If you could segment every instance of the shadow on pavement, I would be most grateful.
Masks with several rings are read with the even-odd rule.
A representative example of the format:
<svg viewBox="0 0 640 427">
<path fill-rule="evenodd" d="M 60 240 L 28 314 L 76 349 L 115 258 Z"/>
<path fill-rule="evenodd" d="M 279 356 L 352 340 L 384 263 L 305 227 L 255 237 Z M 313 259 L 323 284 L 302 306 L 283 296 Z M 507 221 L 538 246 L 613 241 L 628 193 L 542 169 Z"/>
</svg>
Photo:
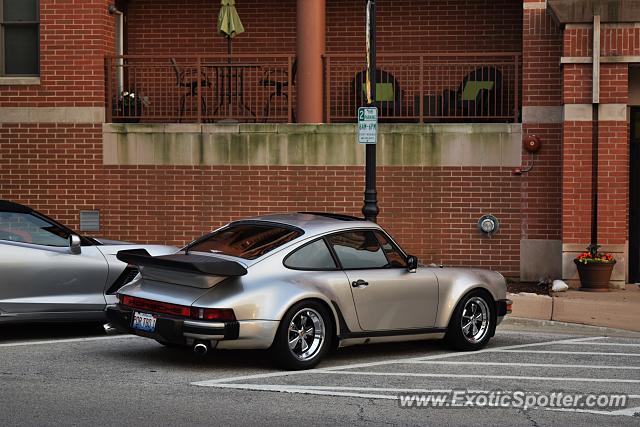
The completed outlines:
<svg viewBox="0 0 640 427">
<path fill-rule="evenodd" d="M 103 327 L 103 323 L 91 322 L 93 323 L 49 323 L 43 324 L 33 323 L 0 325 L 0 343 L 27 340 L 38 340 L 61 339 L 86 337 L 101 336 L 106 336 Z"/>
</svg>

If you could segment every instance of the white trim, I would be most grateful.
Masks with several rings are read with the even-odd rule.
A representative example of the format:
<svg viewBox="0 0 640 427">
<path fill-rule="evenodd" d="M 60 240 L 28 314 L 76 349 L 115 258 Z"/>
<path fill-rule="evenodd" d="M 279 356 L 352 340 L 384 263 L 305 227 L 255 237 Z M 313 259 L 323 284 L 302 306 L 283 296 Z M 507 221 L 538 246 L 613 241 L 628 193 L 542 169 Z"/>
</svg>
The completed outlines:
<svg viewBox="0 0 640 427">
<path fill-rule="evenodd" d="M 564 104 L 564 121 L 592 121 L 593 116 L 592 111 L 592 104 Z"/>
<path fill-rule="evenodd" d="M 0 86 L 17 85 L 23 86 L 28 85 L 40 85 L 41 81 L 40 77 L 14 77 L 2 76 L 0 79 Z"/>
<path fill-rule="evenodd" d="M 545 10 L 547 7 L 546 0 L 539 2 L 523 2 L 523 9 L 526 10 Z"/>
<path fill-rule="evenodd" d="M 600 59 L 600 63 L 640 63 L 640 55 L 623 55 L 619 56 L 602 56 Z M 587 57 L 564 56 L 560 58 L 560 64 L 592 64 L 592 57 Z"/>
<path fill-rule="evenodd" d="M 534 123 L 537 124 L 544 123 L 549 124 L 558 123 L 562 123 L 563 119 L 563 106 L 522 106 L 522 124 Z"/>
<path fill-rule="evenodd" d="M 627 104 L 599 104 L 599 121 L 627 121 Z"/>
<path fill-rule="evenodd" d="M 0 107 L 0 123 L 48 123 L 93 124 L 104 123 L 105 119 L 105 107 Z"/>
</svg>

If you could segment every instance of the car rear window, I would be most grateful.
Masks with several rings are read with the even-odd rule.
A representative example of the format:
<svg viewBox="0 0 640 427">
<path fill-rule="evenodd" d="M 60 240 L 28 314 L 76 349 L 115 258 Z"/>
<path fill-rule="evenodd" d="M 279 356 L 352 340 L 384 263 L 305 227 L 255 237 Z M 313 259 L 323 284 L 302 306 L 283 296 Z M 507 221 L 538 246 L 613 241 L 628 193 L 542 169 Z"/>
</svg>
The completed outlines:
<svg viewBox="0 0 640 427">
<path fill-rule="evenodd" d="M 272 225 L 252 224 L 235 224 L 204 237 L 188 247 L 189 251 L 228 255 L 245 259 L 252 260 L 257 258 L 295 239 L 303 234 L 301 230 L 293 228 Z"/>
</svg>

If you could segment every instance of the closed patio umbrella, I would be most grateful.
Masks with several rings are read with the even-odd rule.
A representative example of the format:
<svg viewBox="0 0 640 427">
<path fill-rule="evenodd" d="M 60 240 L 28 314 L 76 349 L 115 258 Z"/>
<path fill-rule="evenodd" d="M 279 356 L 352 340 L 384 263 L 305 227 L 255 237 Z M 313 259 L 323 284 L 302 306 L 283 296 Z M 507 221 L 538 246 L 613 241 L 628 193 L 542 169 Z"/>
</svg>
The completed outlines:
<svg viewBox="0 0 640 427">
<path fill-rule="evenodd" d="M 221 0 L 221 6 L 218 18 L 217 29 L 218 33 L 226 37 L 228 44 L 228 55 L 230 61 L 231 55 L 231 39 L 244 32 L 244 28 L 236 9 L 235 4 L 235 0 Z"/>
</svg>

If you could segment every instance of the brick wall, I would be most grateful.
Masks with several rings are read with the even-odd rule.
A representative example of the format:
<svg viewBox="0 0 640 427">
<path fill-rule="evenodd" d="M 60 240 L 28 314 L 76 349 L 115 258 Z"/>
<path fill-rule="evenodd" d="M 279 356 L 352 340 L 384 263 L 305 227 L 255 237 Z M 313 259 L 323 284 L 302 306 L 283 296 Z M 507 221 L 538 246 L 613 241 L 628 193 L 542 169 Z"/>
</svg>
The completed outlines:
<svg viewBox="0 0 640 427">
<path fill-rule="evenodd" d="M 612 121 L 600 117 L 598 134 L 599 138 L 598 165 L 598 243 L 608 245 L 624 245 L 628 238 L 629 160 L 629 129 L 627 119 Z M 566 121 L 564 125 L 563 190 L 563 243 L 583 243 L 590 241 L 591 235 L 590 222 L 592 205 L 591 194 L 592 143 L 593 142 L 592 121 Z M 600 104 L 628 104 L 628 63 L 602 63 L 600 71 Z M 640 31 L 632 26 L 625 28 L 619 25 L 613 26 L 603 24 L 601 34 L 601 56 L 640 55 Z M 566 104 L 592 104 L 592 64 L 565 64 L 563 99 Z M 591 28 L 580 26 L 572 26 L 564 31 L 564 57 L 582 57 L 590 55 L 593 35 Z"/>
<path fill-rule="evenodd" d="M 538 123 L 531 121 L 523 123 L 523 138 L 536 134 L 542 140 L 542 149 L 534 157 L 534 168 L 521 178 L 522 206 L 522 239 L 535 239 L 559 240 L 561 237 L 562 127 L 561 123 Z M 544 9 L 525 9 L 523 15 L 523 49 L 522 108 L 557 107 L 561 106 L 562 80 L 562 70 L 559 64 L 562 53 L 562 30 Z M 532 155 L 523 150 L 523 162 L 532 161 Z"/>
<path fill-rule="evenodd" d="M 41 84 L 28 86 L 0 86 L 0 106 L 30 106 L 47 107 L 51 106 L 100 107 L 104 106 L 104 52 L 113 52 L 113 19 L 108 15 L 107 8 L 110 0 L 85 0 L 80 2 L 65 0 L 40 0 L 40 71 Z"/>
<path fill-rule="evenodd" d="M 360 215 L 365 174 L 362 167 L 282 166 L 215 166 L 208 167 L 106 166 L 102 164 L 101 127 L 88 125 L 0 125 L 0 161 L 3 177 L 0 181 L 0 197 L 25 203 L 77 229 L 79 225 L 78 211 L 82 209 L 100 209 L 102 226 L 99 236 L 134 241 L 183 244 L 231 220 L 253 215 L 281 211 L 332 211 Z M 406 249 L 426 262 L 442 262 L 449 265 L 468 265 L 495 268 L 509 276 L 517 276 L 519 267 L 520 211 L 520 181 L 507 168 L 455 167 L 381 167 L 378 174 L 379 200 L 382 211 L 380 220 Z M 501 220 L 502 230 L 491 239 L 482 238 L 475 225 L 480 216 L 491 212 Z"/>
<path fill-rule="evenodd" d="M 517 0 L 392 0 L 377 1 L 378 23 L 378 47 L 380 52 L 487 51 L 520 51 L 522 34 L 522 3 Z M 220 2 L 207 0 L 130 0 L 127 5 L 129 54 L 227 54 L 227 41 L 214 31 Z M 236 5 L 246 32 L 233 40 L 233 51 L 239 53 L 295 53 L 296 15 L 296 0 L 269 1 L 265 0 L 241 0 Z M 364 1 L 327 0 L 327 52 L 365 52 Z"/>
</svg>

